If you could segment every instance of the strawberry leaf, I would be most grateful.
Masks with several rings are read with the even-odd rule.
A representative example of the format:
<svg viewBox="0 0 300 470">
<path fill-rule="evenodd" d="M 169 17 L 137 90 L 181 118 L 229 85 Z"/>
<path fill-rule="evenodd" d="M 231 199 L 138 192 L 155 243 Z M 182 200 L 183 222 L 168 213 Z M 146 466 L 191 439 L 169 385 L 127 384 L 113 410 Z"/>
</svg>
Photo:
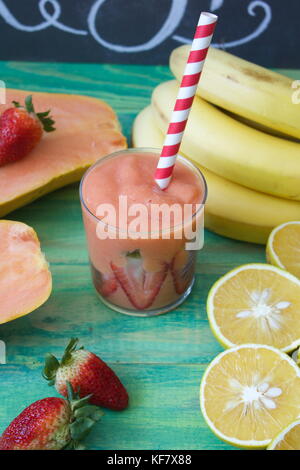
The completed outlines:
<svg viewBox="0 0 300 470">
<path fill-rule="evenodd" d="M 31 113 L 35 114 L 35 112 L 32 100 L 32 95 L 28 95 L 25 99 L 25 108 L 26 110 L 30 115 Z"/>
<path fill-rule="evenodd" d="M 60 362 L 55 356 L 49 353 L 45 357 L 45 362 L 44 369 L 42 375 L 49 383 L 49 385 L 54 385 L 57 371 L 60 366 L 64 366 L 68 365 L 73 361 L 72 356 L 73 352 L 79 349 L 83 349 L 83 347 L 77 348 L 78 338 L 71 338 L 65 350 L 62 358 Z M 77 394 L 80 391 L 76 390 Z"/>
<path fill-rule="evenodd" d="M 87 448 L 84 445 L 79 442 L 74 442 L 73 445 L 73 450 L 84 450 Z"/>
<path fill-rule="evenodd" d="M 67 393 L 68 399 L 71 403 L 75 398 L 75 394 L 72 386 L 69 381 L 66 382 L 67 388 Z"/>
<path fill-rule="evenodd" d="M 48 111 L 35 114 L 41 123 L 45 132 L 53 132 L 55 129 L 54 124 L 55 122 L 49 114 L 50 114 L 50 110 L 48 110 Z"/>
<path fill-rule="evenodd" d="M 54 385 L 56 373 L 59 367 L 59 362 L 55 356 L 49 353 L 47 353 L 45 359 L 45 365 L 43 370 L 42 375 L 45 379 L 49 381 L 49 385 Z"/>
<path fill-rule="evenodd" d="M 72 439 L 76 441 L 79 441 L 85 438 L 92 428 L 94 426 L 95 422 L 94 420 L 88 417 L 83 417 L 85 418 L 80 418 L 73 422 L 70 426 L 70 430 Z"/>
<path fill-rule="evenodd" d="M 90 395 L 80 399 L 78 399 L 78 394 L 74 392 L 74 391 L 70 382 L 67 382 L 68 396 L 68 400 L 71 408 L 72 414 L 72 419 L 70 425 L 70 434 L 71 438 L 66 448 L 67 449 L 79 450 L 84 448 L 79 442 L 79 441 L 83 440 L 89 433 L 92 428 L 95 424 L 103 415 L 103 413 L 101 409 L 94 405 L 90 405 L 88 402 Z"/>
<path fill-rule="evenodd" d="M 44 112 L 36 113 L 34 107 L 33 102 L 32 95 L 28 95 L 25 99 L 25 107 L 21 106 L 19 102 L 13 101 L 14 106 L 17 108 L 21 108 L 25 109 L 28 113 L 28 114 L 32 114 L 36 116 L 36 117 L 40 122 L 45 132 L 51 132 L 55 130 L 54 126 L 55 122 L 50 115 L 50 110 Z"/>
<path fill-rule="evenodd" d="M 60 364 L 62 366 L 64 366 L 71 362 L 72 358 L 72 354 L 76 349 L 76 347 L 78 343 L 78 338 L 71 338 L 65 350 L 62 358 Z"/>
<path fill-rule="evenodd" d="M 90 417 L 96 421 L 100 419 L 104 414 L 102 410 L 96 406 L 92 405 L 87 405 L 83 407 L 75 410 L 74 415 L 76 418 L 89 417 Z"/>
</svg>

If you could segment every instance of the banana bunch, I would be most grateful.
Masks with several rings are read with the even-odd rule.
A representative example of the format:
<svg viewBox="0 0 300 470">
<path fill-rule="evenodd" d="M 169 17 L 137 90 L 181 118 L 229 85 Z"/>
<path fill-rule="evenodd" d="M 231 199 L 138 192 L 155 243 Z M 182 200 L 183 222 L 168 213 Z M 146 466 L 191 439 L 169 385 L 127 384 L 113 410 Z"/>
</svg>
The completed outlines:
<svg viewBox="0 0 300 470">
<path fill-rule="evenodd" d="M 185 131 L 181 147 L 181 151 L 189 157 L 218 175 L 249 188 L 279 197 L 296 200 L 300 200 L 300 144 L 261 132 L 234 119 L 212 105 L 197 96 L 194 101 Z M 152 97 L 152 105 L 155 121 L 161 130 L 166 132 L 178 91 L 178 84 L 175 80 L 160 84 L 154 91 Z"/>
<path fill-rule="evenodd" d="M 195 163 L 202 171 L 208 183 L 208 196 L 205 221 L 206 227 L 217 233 L 232 238 L 257 243 L 265 243 L 271 230 L 277 225 L 290 220 L 300 220 L 300 144 L 296 139 L 300 138 L 300 106 L 291 103 L 291 81 L 287 78 L 262 68 L 226 53 L 211 48 L 205 66 L 198 90 L 199 94 L 211 103 L 197 96 L 194 101 L 182 142 L 180 151 Z M 178 83 L 174 80 L 160 84 L 153 92 L 151 106 L 142 111 L 136 119 L 133 129 L 133 141 L 135 146 L 163 147 L 163 139 L 178 92 Z M 180 79 L 189 48 L 184 46 L 173 51 L 171 58 L 171 68 L 176 77 Z"/>
<path fill-rule="evenodd" d="M 300 203 L 279 198 L 252 190 L 232 182 L 217 175 L 203 167 L 198 161 L 192 159 L 193 163 L 201 170 L 208 184 L 208 196 L 205 209 L 205 224 L 206 228 L 226 237 L 256 243 L 265 244 L 272 229 L 276 226 L 286 221 L 300 219 Z M 164 136 L 156 124 L 153 111 L 150 106 L 139 113 L 135 120 L 132 133 L 134 147 L 149 147 L 162 148 Z"/>
<path fill-rule="evenodd" d="M 289 136 L 300 139 L 300 131 L 299 106 L 293 104 L 292 97 L 293 90 L 292 86 L 293 80 L 287 77 L 264 68 L 221 50 L 210 47 L 197 92 L 202 98 L 242 118 L 255 127 L 282 136 Z M 170 68 L 176 78 L 180 81 L 189 53 L 190 47 L 186 45 L 175 49 L 170 56 Z"/>
</svg>

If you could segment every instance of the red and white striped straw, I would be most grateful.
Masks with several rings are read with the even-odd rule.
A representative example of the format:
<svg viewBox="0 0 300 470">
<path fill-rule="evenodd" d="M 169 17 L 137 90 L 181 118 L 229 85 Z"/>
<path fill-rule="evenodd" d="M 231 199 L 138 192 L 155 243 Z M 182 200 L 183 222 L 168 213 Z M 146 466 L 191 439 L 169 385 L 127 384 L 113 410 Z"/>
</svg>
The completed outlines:
<svg viewBox="0 0 300 470">
<path fill-rule="evenodd" d="M 176 159 L 181 143 L 184 131 L 192 105 L 205 60 L 212 38 L 218 17 L 212 13 L 202 12 L 200 16 L 183 76 L 167 133 L 165 139 L 164 144 L 154 176 L 156 182 L 162 190 L 167 188 L 172 178 L 172 174 Z"/>
</svg>

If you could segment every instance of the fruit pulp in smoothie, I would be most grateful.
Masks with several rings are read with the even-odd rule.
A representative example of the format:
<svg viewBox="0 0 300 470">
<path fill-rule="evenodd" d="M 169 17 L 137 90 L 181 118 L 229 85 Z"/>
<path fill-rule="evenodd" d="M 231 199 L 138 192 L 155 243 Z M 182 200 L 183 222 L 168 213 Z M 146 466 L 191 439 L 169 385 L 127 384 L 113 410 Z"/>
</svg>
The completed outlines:
<svg viewBox="0 0 300 470">
<path fill-rule="evenodd" d="M 87 172 L 82 181 L 81 194 L 84 221 L 94 284 L 100 295 L 111 305 L 132 311 L 156 310 L 173 304 L 191 288 L 194 278 L 196 251 L 185 249 L 185 245 L 197 224 L 202 228 L 203 210 L 202 202 L 205 196 L 205 184 L 200 175 L 191 167 L 178 159 L 174 168 L 172 181 L 164 192 L 156 184 L 153 177 L 159 155 L 154 152 L 140 152 L 127 150 L 101 160 Z M 182 216 L 180 225 L 171 211 L 163 214 L 159 211 L 152 211 L 154 206 L 162 208 L 180 208 Z M 137 204 L 143 206 L 138 223 L 129 208 Z M 99 229 L 108 231 L 108 238 L 99 239 Z M 116 208 L 114 214 L 103 210 L 103 204 Z M 190 205 L 188 216 L 184 211 L 185 205 Z M 124 199 L 120 206 L 120 197 Z"/>
</svg>

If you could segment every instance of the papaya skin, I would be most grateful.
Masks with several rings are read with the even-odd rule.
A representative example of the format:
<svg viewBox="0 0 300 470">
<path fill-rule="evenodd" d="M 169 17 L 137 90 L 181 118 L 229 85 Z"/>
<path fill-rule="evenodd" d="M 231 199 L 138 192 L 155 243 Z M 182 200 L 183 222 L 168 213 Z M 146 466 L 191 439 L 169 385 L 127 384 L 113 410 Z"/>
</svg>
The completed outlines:
<svg viewBox="0 0 300 470">
<path fill-rule="evenodd" d="M 111 107 L 100 99 L 79 95 L 73 95 L 35 92 L 20 90 L 7 89 L 7 105 L 0 105 L 0 113 L 11 106 L 12 101 L 22 101 L 31 93 L 37 113 L 46 108 L 51 110 L 51 114 L 55 121 L 56 130 L 49 134 L 44 134 L 40 143 L 24 159 L 0 167 L 0 217 L 39 198 L 48 193 L 79 180 L 88 167 L 104 156 L 127 147 L 126 138 L 122 135 L 117 117 Z"/>
<path fill-rule="evenodd" d="M 85 166 L 87 167 L 82 167 L 75 170 L 69 173 L 63 174 L 56 178 L 54 178 L 45 185 L 37 188 L 33 190 L 19 196 L 9 201 L 0 204 L 0 218 L 19 208 L 29 204 L 34 201 L 49 193 L 68 185 L 79 181 L 84 173 L 90 165 Z"/>
<path fill-rule="evenodd" d="M 3 324 L 28 314 L 35 310 L 47 301 L 52 291 L 52 278 L 49 266 L 44 255 L 41 250 L 40 242 L 36 233 L 33 228 L 24 223 L 10 220 L 0 220 L 0 247 L 1 251 L 0 270 L 0 324 Z"/>
</svg>

